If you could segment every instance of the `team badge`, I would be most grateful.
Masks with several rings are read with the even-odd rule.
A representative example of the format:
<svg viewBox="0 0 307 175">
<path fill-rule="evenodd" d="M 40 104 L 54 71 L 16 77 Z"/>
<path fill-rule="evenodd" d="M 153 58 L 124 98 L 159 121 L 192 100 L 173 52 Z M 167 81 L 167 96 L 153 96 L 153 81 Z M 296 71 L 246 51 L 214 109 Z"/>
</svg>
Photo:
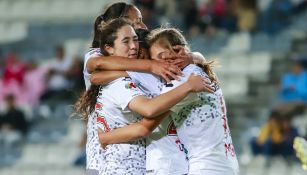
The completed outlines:
<svg viewBox="0 0 307 175">
<path fill-rule="evenodd" d="M 125 88 L 130 89 L 135 89 L 136 87 L 136 85 L 132 82 L 130 82 L 126 84 L 125 87 Z"/>
</svg>

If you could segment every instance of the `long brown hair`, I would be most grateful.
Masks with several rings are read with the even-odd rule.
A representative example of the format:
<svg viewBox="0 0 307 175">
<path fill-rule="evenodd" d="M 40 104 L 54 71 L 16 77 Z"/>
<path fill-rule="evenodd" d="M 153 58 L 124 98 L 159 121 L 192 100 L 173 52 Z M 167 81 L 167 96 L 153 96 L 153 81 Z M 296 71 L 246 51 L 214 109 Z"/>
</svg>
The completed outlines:
<svg viewBox="0 0 307 175">
<path fill-rule="evenodd" d="M 117 38 L 117 32 L 123 27 L 127 25 L 132 25 L 129 21 L 122 18 L 118 18 L 116 19 L 111 20 L 108 22 L 102 22 L 99 26 L 100 34 L 99 46 L 101 51 L 103 55 L 108 56 L 109 56 L 109 53 L 105 50 L 105 46 L 107 45 L 112 47 L 114 46 L 114 42 Z M 74 106 L 77 113 L 81 115 L 83 119 L 87 120 L 90 113 L 92 113 L 95 109 L 95 105 L 97 101 L 97 97 L 101 86 L 97 85 L 91 85 L 89 89 L 89 90 L 83 92 L 82 94 L 77 101 Z"/>
<path fill-rule="evenodd" d="M 174 53 L 173 46 L 179 45 L 183 46 L 189 50 L 190 50 L 188 46 L 187 42 L 185 38 L 178 29 L 174 28 L 160 28 L 152 30 L 147 38 L 147 43 L 148 41 L 149 46 L 151 46 L 155 43 L 159 43 L 160 44 L 164 47 L 170 50 Z M 218 82 L 217 78 L 213 70 L 214 65 L 218 65 L 216 60 L 212 60 L 210 61 L 203 61 L 203 62 L 200 66 L 213 82 Z"/>
</svg>

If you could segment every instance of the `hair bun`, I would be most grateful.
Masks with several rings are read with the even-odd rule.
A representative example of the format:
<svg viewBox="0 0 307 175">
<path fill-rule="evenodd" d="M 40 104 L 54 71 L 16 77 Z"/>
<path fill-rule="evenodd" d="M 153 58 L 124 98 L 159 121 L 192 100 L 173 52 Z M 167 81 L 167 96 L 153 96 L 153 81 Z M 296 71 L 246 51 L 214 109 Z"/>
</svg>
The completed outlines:
<svg viewBox="0 0 307 175">
<path fill-rule="evenodd" d="M 98 26 L 98 30 L 101 31 L 105 28 L 106 25 L 107 27 L 108 23 L 104 21 L 101 21 L 99 25 Z"/>
</svg>

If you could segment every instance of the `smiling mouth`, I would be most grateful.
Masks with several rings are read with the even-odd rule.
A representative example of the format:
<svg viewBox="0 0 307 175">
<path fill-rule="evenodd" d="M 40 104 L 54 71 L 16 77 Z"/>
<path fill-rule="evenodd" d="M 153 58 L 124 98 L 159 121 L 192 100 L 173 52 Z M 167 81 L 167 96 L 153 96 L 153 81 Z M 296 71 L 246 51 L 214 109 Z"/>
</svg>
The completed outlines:
<svg viewBox="0 0 307 175">
<path fill-rule="evenodd" d="M 133 53 L 135 54 L 130 54 L 127 56 L 132 57 L 137 57 L 137 53 Z"/>
</svg>

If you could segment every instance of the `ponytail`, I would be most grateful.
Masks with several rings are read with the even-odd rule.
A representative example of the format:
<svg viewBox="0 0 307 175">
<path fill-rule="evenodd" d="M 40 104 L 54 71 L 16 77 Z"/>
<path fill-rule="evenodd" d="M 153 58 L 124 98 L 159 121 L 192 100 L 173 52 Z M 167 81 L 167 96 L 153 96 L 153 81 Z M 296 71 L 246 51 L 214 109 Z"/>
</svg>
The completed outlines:
<svg viewBox="0 0 307 175">
<path fill-rule="evenodd" d="M 75 104 L 74 107 L 77 113 L 81 115 L 82 116 L 81 118 L 85 120 L 88 120 L 89 115 L 95 110 L 95 105 L 97 101 L 97 97 L 99 92 L 99 86 L 95 85 L 91 85 L 90 89 L 86 91 L 83 92 L 81 96 Z"/>
</svg>

